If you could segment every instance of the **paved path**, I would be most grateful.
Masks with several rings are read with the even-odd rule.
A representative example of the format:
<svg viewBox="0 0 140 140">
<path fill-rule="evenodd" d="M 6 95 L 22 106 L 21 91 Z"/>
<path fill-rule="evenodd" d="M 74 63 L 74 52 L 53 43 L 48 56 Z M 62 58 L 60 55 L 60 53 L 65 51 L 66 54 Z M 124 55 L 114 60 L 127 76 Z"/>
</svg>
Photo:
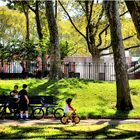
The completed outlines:
<svg viewBox="0 0 140 140">
<path fill-rule="evenodd" d="M 0 125 L 5 125 L 20 126 L 30 125 L 45 124 L 60 124 L 60 120 L 50 119 L 33 120 L 24 121 L 14 120 L 8 120 L 4 119 L 6 120 L 0 120 Z M 127 119 L 123 120 L 119 119 L 90 119 L 86 120 L 82 120 L 81 119 L 80 124 L 84 124 L 88 125 L 93 124 L 108 124 L 112 125 L 123 124 L 138 123 L 140 124 L 140 119 Z"/>
</svg>

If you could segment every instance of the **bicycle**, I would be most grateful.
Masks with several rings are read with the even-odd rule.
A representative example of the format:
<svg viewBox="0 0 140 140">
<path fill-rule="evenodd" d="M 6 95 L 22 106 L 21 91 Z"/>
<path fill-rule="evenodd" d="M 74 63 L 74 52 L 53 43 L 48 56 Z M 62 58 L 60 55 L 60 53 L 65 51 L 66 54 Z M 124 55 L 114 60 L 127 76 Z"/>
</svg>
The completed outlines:
<svg viewBox="0 0 140 140">
<path fill-rule="evenodd" d="M 71 117 L 72 120 L 71 121 L 76 124 L 78 124 L 80 121 L 80 117 L 75 113 L 77 112 L 72 112 Z M 70 116 L 66 116 L 64 112 L 64 115 L 63 116 L 60 120 L 62 124 L 66 124 L 69 123 Z"/>
<path fill-rule="evenodd" d="M 50 113 L 51 114 L 57 119 L 60 119 L 63 115 L 64 110 L 63 109 L 63 108 L 58 107 L 60 108 L 56 108 L 56 106 L 54 105 L 52 105 L 45 103 L 45 99 L 43 98 L 42 97 L 40 101 L 42 105 L 43 106 L 34 109 L 33 111 L 33 115 L 35 119 L 39 119 L 44 118 L 45 114 L 47 117 Z M 46 111 L 46 115 L 44 110 L 44 108 Z"/>
</svg>

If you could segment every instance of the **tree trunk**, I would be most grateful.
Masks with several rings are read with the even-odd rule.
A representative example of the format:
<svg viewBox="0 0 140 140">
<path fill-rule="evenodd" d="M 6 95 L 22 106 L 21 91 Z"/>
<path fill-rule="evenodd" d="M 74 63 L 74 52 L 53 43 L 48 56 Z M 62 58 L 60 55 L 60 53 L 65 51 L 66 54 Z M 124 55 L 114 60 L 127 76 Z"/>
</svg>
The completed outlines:
<svg viewBox="0 0 140 140">
<path fill-rule="evenodd" d="M 58 6 L 58 4 L 57 0 L 55 0 L 55 19 L 57 19 Z"/>
<path fill-rule="evenodd" d="M 30 30 L 29 25 L 29 10 L 25 5 L 24 1 L 22 1 L 22 6 L 26 20 L 26 37 L 25 38 L 26 42 L 30 43 L 29 42 L 30 38 L 30 32 L 29 28 Z M 28 74 L 30 67 L 30 60 L 26 60 L 26 70 L 25 70 Z"/>
<path fill-rule="evenodd" d="M 39 40 L 42 41 L 43 38 L 43 34 L 42 34 L 42 27 L 41 27 L 40 18 L 39 18 L 39 7 L 38 7 L 39 5 L 38 5 L 39 1 L 36 1 L 36 9 L 35 9 L 35 15 L 36 15 L 37 32 L 38 32 Z M 45 72 L 46 57 L 45 58 L 46 54 L 42 50 L 41 59 L 42 59 L 42 76 L 44 76 L 44 72 Z M 41 44 L 40 44 L 41 45 Z M 42 47 L 42 46 L 41 46 Z"/>
<path fill-rule="evenodd" d="M 29 14 L 28 9 L 25 13 L 26 21 L 26 41 L 29 42 L 30 35 L 29 28 Z M 27 63 L 26 67 L 26 71 L 28 74 L 30 67 L 30 60 L 27 59 L 26 62 L 27 60 L 26 64 Z"/>
<path fill-rule="evenodd" d="M 26 36 L 25 38 L 28 42 L 30 37 L 29 24 L 29 9 L 25 7 L 25 5 L 23 1 L 22 2 L 22 6 L 23 10 L 26 20 Z"/>
<path fill-rule="evenodd" d="M 131 1 L 125 0 L 126 5 L 130 13 L 134 24 L 137 32 L 137 36 L 140 41 L 140 1 L 136 1 L 132 0 Z"/>
<path fill-rule="evenodd" d="M 130 96 L 130 92 L 128 78 L 126 66 L 125 54 L 123 42 L 122 37 L 121 26 L 119 14 L 118 9 L 119 9 L 118 5 L 118 1 L 114 1 L 116 0 L 112 1 L 104 1 L 104 4 L 107 16 L 110 24 L 111 40 L 113 52 L 114 57 L 115 69 L 116 77 L 117 95 L 117 105 L 116 103 L 117 110 L 129 110 L 133 109 L 133 107 Z"/>
<path fill-rule="evenodd" d="M 46 10 L 46 17 L 48 22 L 48 26 L 50 34 L 50 45 L 51 43 L 50 50 L 51 54 L 50 55 L 50 74 L 49 76 L 50 80 L 56 79 L 60 79 L 61 77 L 61 67 L 60 54 L 59 39 L 58 30 L 55 17 L 54 15 L 53 4 L 52 0 L 48 0 L 45 2 Z"/>
</svg>

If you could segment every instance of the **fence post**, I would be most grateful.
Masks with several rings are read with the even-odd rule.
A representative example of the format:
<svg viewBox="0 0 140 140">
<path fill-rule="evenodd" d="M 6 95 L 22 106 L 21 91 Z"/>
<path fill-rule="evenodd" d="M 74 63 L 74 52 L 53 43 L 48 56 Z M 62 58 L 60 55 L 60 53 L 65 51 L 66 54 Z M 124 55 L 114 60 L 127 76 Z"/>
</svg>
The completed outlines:
<svg viewBox="0 0 140 140">
<path fill-rule="evenodd" d="M 90 70 L 91 64 L 89 62 L 89 80 L 90 78 Z"/>
<path fill-rule="evenodd" d="M 135 71 L 136 65 L 135 67 L 136 63 L 134 63 L 134 79 L 136 79 L 135 76 Z"/>
<path fill-rule="evenodd" d="M 75 69 L 76 65 L 74 61 L 73 64 L 73 68 L 75 74 Z"/>
<path fill-rule="evenodd" d="M 69 76 L 69 63 L 64 64 L 66 65 L 66 73 L 68 79 Z"/>
<path fill-rule="evenodd" d="M 106 63 L 104 63 L 104 81 L 106 81 L 106 77 L 105 79 L 106 76 L 105 73 L 106 75 Z"/>
</svg>

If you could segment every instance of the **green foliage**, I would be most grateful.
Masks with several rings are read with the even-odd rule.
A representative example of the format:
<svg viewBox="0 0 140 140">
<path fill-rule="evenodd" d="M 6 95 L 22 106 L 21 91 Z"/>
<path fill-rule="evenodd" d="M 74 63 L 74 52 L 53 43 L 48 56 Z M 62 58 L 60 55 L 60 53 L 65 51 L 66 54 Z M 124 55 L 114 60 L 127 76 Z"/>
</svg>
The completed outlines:
<svg viewBox="0 0 140 140">
<path fill-rule="evenodd" d="M 70 40 L 60 40 L 60 49 L 61 59 L 62 61 L 65 57 L 73 55 L 76 53 L 78 48 L 75 48 L 74 44 L 75 43 Z"/>
<path fill-rule="evenodd" d="M 85 56 L 89 55 L 89 51 L 88 53 L 86 43 L 84 39 L 84 38 L 80 36 L 78 32 L 76 32 L 74 28 L 71 24 L 69 20 L 65 19 L 67 20 L 62 19 L 58 21 L 59 34 L 60 38 L 60 44 L 62 40 L 64 43 L 66 40 L 69 44 L 70 47 L 72 45 L 74 49 L 69 55 L 73 55 L 71 54 L 78 56 Z M 86 33 L 85 32 L 85 28 L 84 30 L 85 25 L 83 21 L 86 20 L 82 18 L 84 17 L 76 17 L 74 20 L 74 21 L 76 25 L 81 31 L 82 32 Z M 73 52 L 74 50 L 74 54 Z"/>
<path fill-rule="evenodd" d="M 65 56 L 77 55 L 81 56 L 90 55 L 88 51 L 87 50 L 87 45 L 85 39 L 81 36 L 79 34 L 74 28 L 71 24 L 61 8 L 60 9 L 60 5 L 58 5 L 58 13 L 57 22 L 59 30 L 59 34 L 61 50 L 61 56 L 62 60 Z M 23 13 L 21 13 L 22 10 L 21 5 L 18 4 L 18 7 L 16 4 L 14 9 L 19 9 L 17 10 L 12 10 L 14 8 L 12 7 L 9 8 L 13 8 L 11 9 L 6 8 L 8 7 L 0 7 L 0 27 L 1 29 L 0 34 L 1 44 L 6 48 L 10 43 L 11 45 L 12 40 L 18 40 L 22 41 L 25 39 L 26 27 L 25 17 Z M 35 21 L 35 17 L 34 13 L 30 11 L 29 13 L 30 21 L 30 39 L 33 45 L 34 44 L 38 44 L 38 45 L 35 50 L 41 54 L 41 52 L 49 52 L 48 48 L 49 46 L 49 36 L 47 20 L 46 21 L 44 6 L 40 1 L 39 3 L 40 10 L 39 13 L 40 19 L 42 27 L 42 30 L 44 38 L 42 42 L 39 42 L 39 41 L 36 29 Z M 68 0 L 64 2 L 63 3 L 65 7 L 68 11 L 72 18 L 72 19 L 79 30 L 85 35 L 86 31 L 87 21 L 82 8 L 86 7 L 82 7 L 84 3 L 83 2 L 80 6 L 78 2 Z M 124 15 L 125 16 L 121 17 L 122 29 L 123 38 L 133 35 L 136 33 L 132 20 Z M 98 18 L 102 8 L 100 3 L 98 3 L 100 4 L 94 3 L 92 17 L 91 22 L 94 27 L 94 34 L 96 30 L 97 17 Z M 97 32 L 95 38 L 95 43 L 98 44 L 99 40 L 98 34 L 104 29 L 108 23 L 105 16 L 100 20 L 100 24 Z M 102 34 L 102 43 L 100 47 L 101 48 L 103 48 L 109 45 L 110 45 L 110 32 L 108 28 L 107 32 Z M 124 41 L 124 44 L 126 48 L 137 45 L 140 43 L 136 35 L 134 37 Z M 120 1 L 120 14 L 121 14 L 126 10 L 126 6 L 122 3 Z M 140 50 L 140 49 L 132 49 L 131 52 L 132 54 L 136 53 L 139 54 Z M 34 8 L 35 8 L 34 2 L 29 0 L 28 4 Z M 1 52 L 5 53 L 2 49 Z M 13 0 L 10 2 L 14 2 Z M 40 45 L 42 46 L 40 49 Z"/>
<path fill-rule="evenodd" d="M 9 43 L 11 44 L 9 44 L 4 47 L 0 47 L 0 51 L 2 52 L 0 56 L 1 59 L 6 60 L 4 59 L 9 60 L 15 60 L 13 59 L 20 60 L 33 60 L 37 57 L 39 53 L 36 48 L 37 48 L 37 44 L 33 44 L 32 42 L 29 42 L 17 40 L 14 40 Z"/>
<path fill-rule="evenodd" d="M 0 7 L 0 28 L 1 28 L 0 32 L 0 36 L 1 42 L 4 46 L 10 43 L 11 40 L 18 39 L 23 39 L 25 34 L 25 20 L 24 15 L 19 12 L 15 10 L 11 10 L 6 7 Z"/>
</svg>

